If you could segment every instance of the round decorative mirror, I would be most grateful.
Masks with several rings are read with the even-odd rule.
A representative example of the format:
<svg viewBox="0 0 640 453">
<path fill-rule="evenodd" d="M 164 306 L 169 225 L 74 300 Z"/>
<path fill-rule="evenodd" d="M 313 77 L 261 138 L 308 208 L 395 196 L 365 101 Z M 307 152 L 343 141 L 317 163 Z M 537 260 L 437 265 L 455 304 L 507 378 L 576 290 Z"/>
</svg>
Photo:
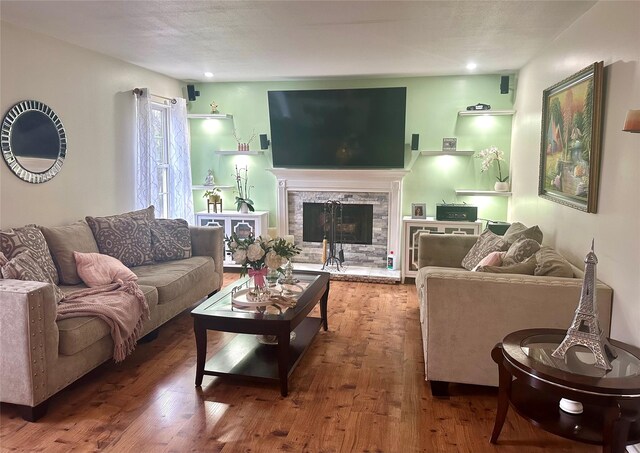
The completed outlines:
<svg viewBox="0 0 640 453">
<path fill-rule="evenodd" d="M 52 109 L 42 102 L 31 100 L 26 100 L 18 103 L 9 110 L 3 119 L 0 137 L 0 146 L 4 160 L 12 171 L 20 178 L 31 183 L 43 183 L 54 177 L 60 170 L 65 159 L 67 146 L 65 129 L 60 119 Z"/>
</svg>

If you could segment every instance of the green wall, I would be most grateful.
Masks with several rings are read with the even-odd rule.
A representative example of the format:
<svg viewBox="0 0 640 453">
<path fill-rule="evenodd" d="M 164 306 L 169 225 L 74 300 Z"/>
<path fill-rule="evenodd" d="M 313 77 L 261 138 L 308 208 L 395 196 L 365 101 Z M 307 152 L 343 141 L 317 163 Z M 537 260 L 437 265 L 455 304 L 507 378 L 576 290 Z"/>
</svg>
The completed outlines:
<svg viewBox="0 0 640 453">
<path fill-rule="evenodd" d="M 443 199 L 449 202 L 465 202 L 479 206 L 479 217 L 506 221 L 508 197 L 456 197 L 454 189 L 492 190 L 496 172 L 480 173 L 480 160 L 472 157 L 456 156 L 421 157 L 408 149 L 412 133 L 420 133 L 420 150 L 440 150 L 443 137 L 458 137 L 457 149 L 475 151 L 494 145 L 505 152 L 507 169 L 509 167 L 512 116 L 472 117 L 459 117 L 456 112 L 479 102 L 490 104 L 493 109 L 511 109 L 513 105 L 513 94 L 499 94 L 500 75 L 369 79 L 327 80 L 280 82 L 206 83 L 195 86 L 202 95 L 189 105 L 189 113 L 210 113 L 209 103 L 215 101 L 220 112 L 234 115 L 234 121 L 190 119 L 193 184 L 202 184 L 208 169 L 213 169 L 216 184 L 233 185 L 234 165 L 248 165 L 252 196 L 257 210 L 270 210 L 270 224 L 275 227 L 276 178 L 265 169 L 272 168 L 270 149 L 258 156 L 216 155 L 214 150 L 232 150 L 238 148 L 232 132 L 234 124 L 239 138 L 246 142 L 255 131 L 256 137 L 251 143 L 251 150 L 259 150 L 259 133 L 270 134 L 267 95 L 268 90 L 390 87 L 407 86 L 407 104 L 405 168 L 411 172 L 404 179 L 402 203 L 402 215 L 410 215 L 411 202 L 426 202 L 428 216 L 435 216 L 435 205 Z M 195 211 L 206 210 L 206 204 L 200 191 L 194 191 Z M 233 208 L 234 191 L 225 191 L 222 196 L 225 210 Z"/>
</svg>

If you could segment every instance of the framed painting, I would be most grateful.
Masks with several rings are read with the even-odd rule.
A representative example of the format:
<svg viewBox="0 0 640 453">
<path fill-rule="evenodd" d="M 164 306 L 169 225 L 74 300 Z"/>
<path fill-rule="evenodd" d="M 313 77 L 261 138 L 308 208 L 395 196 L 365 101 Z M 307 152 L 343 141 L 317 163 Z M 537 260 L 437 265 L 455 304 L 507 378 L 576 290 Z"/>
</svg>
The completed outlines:
<svg viewBox="0 0 640 453">
<path fill-rule="evenodd" d="M 412 203 L 411 205 L 412 219 L 426 219 L 426 203 Z"/>
<path fill-rule="evenodd" d="M 596 213 L 600 170 L 602 109 L 603 101 L 603 62 L 597 62 L 547 89 L 543 93 L 542 123 L 539 176 L 539 196 L 567 206 L 591 213 Z"/>
</svg>

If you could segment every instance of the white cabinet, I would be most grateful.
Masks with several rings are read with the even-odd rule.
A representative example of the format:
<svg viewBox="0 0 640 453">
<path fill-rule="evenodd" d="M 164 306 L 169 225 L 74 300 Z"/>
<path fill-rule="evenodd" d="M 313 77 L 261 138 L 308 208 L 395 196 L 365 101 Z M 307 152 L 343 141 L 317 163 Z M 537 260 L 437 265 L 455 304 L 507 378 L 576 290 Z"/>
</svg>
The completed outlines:
<svg viewBox="0 0 640 453">
<path fill-rule="evenodd" d="M 479 235 L 482 228 L 482 221 L 478 220 L 474 222 L 460 221 L 438 221 L 433 218 L 419 219 L 414 219 L 406 215 L 403 219 L 403 251 L 402 274 L 402 281 L 404 282 L 405 277 L 416 277 L 418 269 L 418 238 L 421 233 L 425 232 L 433 234 L 462 234 Z"/>
<path fill-rule="evenodd" d="M 245 238 L 252 234 L 254 237 L 261 236 L 266 236 L 269 223 L 268 216 L 268 211 L 255 211 L 246 214 L 234 211 L 225 211 L 218 213 L 210 213 L 203 211 L 195 214 L 197 226 L 219 226 L 223 227 L 225 236 L 229 236 L 234 232 L 241 238 Z M 232 263 L 231 255 L 225 252 L 225 263 Z"/>
</svg>

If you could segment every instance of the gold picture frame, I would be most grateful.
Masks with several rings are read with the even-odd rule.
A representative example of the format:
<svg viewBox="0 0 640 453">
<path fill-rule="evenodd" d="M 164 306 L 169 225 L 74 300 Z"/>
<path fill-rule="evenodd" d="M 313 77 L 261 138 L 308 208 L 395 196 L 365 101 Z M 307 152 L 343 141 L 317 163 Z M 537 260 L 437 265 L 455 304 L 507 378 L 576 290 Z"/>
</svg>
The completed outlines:
<svg viewBox="0 0 640 453">
<path fill-rule="evenodd" d="M 546 199 L 580 210 L 591 213 L 597 212 L 597 203 L 600 171 L 603 98 L 603 62 L 597 62 L 543 91 L 543 98 L 539 177 L 539 196 Z"/>
</svg>

